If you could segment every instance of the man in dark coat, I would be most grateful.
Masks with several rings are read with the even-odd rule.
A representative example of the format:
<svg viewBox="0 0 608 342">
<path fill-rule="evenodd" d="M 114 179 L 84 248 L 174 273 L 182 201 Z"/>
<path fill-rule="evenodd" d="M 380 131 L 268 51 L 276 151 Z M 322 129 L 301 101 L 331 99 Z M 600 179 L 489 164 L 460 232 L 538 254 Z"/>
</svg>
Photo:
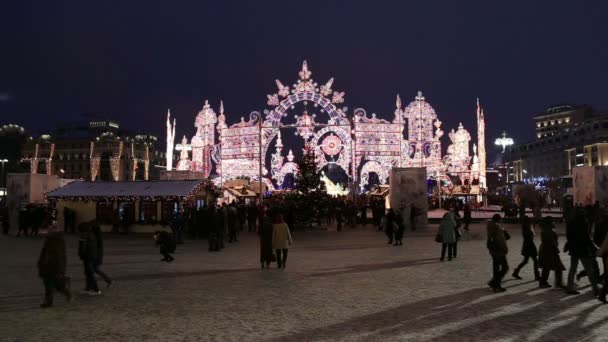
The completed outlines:
<svg viewBox="0 0 608 342">
<path fill-rule="evenodd" d="M 472 220 L 472 213 L 470 205 L 468 203 L 464 206 L 463 211 L 463 217 L 464 229 L 468 231 L 469 230 L 469 226 Z"/>
<path fill-rule="evenodd" d="M 488 285 L 496 292 L 503 292 L 506 290 L 501 286 L 501 282 L 508 270 L 508 265 L 506 257 L 508 252 L 507 239 L 504 230 L 499 224 L 501 218 L 499 214 L 495 214 L 487 224 L 487 247 L 492 257 L 493 269 L 493 276 Z"/>
<path fill-rule="evenodd" d="M 48 234 L 44 242 L 38 261 L 38 275 L 42 278 L 45 288 L 45 297 L 44 301 L 40 306 L 43 308 L 51 307 L 53 304 L 53 294 L 55 289 L 65 295 L 68 301 L 72 301 L 72 296 L 67 279 L 65 275 L 66 271 L 66 251 L 65 242 L 62 234 L 56 230 L 55 226 L 50 226 Z"/>
<path fill-rule="evenodd" d="M 576 273 L 579 261 L 581 262 L 588 276 L 592 286 L 594 295 L 599 295 L 598 276 L 594 267 L 595 255 L 597 248 L 591 239 L 585 216 L 584 210 L 576 208 L 574 220 L 567 222 L 566 231 L 567 243 L 564 249 L 569 252 L 571 259 L 571 263 L 568 274 L 567 294 L 580 294 L 576 289 L 576 285 L 574 280 Z"/>
<path fill-rule="evenodd" d="M 101 295 L 95 276 L 95 266 L 98 256 L 98 243 L 95 234 L 91 231 L 91 227 L 89 223 L 82 223 L 79 226 L 80 239 L 79 237 L 79 256 L 83 263 L 84 270 L 86 281 L 85 291 L 90 294 L 95 295 Z"/>
<path fill-rule="evenodd" d="M 534 242 L 534 233 L 531 227 L 530 220 L 528 216 L 524 216 L 522 220 L 522 233 L 523 241 L 521 253 L 524 259 L 515 269 L 513 273 L 513 277 L 517 279 L 522 279 L 519 275 L 520 270 L 528 263 L 529 259 L 532 259 L 533 263 L 535 279 L 536 281 L 540 281 L 540 275 L 538 265 L 538 252 L 536 246 Z"/>
<path fill-rule="evenodd" d="M 159 248 L 160 254 L 164 257 L 159 261 L 170 262 L 174 261 L 174 257 L 170 254 L 175 252 L 176 244 L 174 239 L 171 234 L 165 231 L 156 231 L 154 234 L 154 238 Z"/>
<path fill-rule="evenodd" d="M 542 219 L 540 223 L 541 233 L 541 242 L 539 250 L 539 266 L 542 270 L 541 278 L 539 282 L 539 288 L 549 288 L 550 286 L 548 282 L 550 271 L 555 271 L 555 287 L 559 288 L 563 288 L 562 277 L 562 273 L 565 269 L 561 261 L 559 254 L 559 250 L 558 235 L 556 231 L 551 217 L 547 216 Z"/>
<path fill-rule="evenodd" d="M 94 273 L 100 276 L 105 281 L 108 288 L 112 285 L 112 281 L 110 278 L 100 267 L 103 263 L 104 250 L 104 246 L 102 232 L 100 226 L 95 222 L 91 222 L 91 232 L 94 236 L 97 244 L 97 255 L 93 264 L 94 268 Z"/>
<path fill-rule="evenodd" d="M 273 262 L 273 258 L 274 258 L 272 241 L 273 239 L 273 226 L 269 219 L 265 217 L 262 220 L 261 227 L 258 233 L 260 240 L 260 261 L 262 269 L 270 267 L 270 263 Z"/>
<path fill-rule="evenodd" d="M 232 203 L 226 208 L 227 212 L 227 217 L 228 223 L 227 221 L 228 226 L 229 238 L 228 242 L 230 243 L 239 241 L 237 239 L 237 231 L 238 215 L 238 211 L 235 203 Z"/>
</svg>

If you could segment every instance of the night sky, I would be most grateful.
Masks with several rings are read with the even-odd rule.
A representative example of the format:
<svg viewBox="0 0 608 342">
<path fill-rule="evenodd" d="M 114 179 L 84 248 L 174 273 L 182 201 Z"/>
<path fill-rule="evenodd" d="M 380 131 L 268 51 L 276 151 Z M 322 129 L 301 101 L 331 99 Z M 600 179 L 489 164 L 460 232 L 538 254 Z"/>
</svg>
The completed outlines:
<svg viewBox="0 0 608 342">
<path fill-rule="evenodd" d="M 46 1 L 12 1 L 3 3 L 0 13 L 0 123 L 19 123 L 34 133 L 68 122 L 107 118 L 117 120 L 126 128 L 162 135 L 167 108 L 171 108 L 178 121 L 178 136 L 194 134 L 193 119 L 207 98 L 217 110 L 220 99 L 224 100 L 229 124 L 253 111 L 266 109 L 266 94 L 277 92 L 273 79 L 278 78 L 290 85 L 296 81 L 302 60 L 307 59 L 314 78 L 319 83 L 335 76 L 334 89 L 347 92 L 345 105 L 352 109 L 362 107 L 385 118 L 392 118 L 397 92 L 408 104 L 420 89 L 441 117 L 446 133 L 460 121 L 474 134 L 475 100 L 478 96 L 486 110 L 489 144 L 504 130 L 520 141 L 533 139 L 532 116 L 557 103 L 589 104 L 600 109 L 608 109 L 608 2 L 604 1 L 417 1 L 367 1 L 359 5 L 349 1 L 212 1 L 175 1 L 159 1 Z"/>
</svg>

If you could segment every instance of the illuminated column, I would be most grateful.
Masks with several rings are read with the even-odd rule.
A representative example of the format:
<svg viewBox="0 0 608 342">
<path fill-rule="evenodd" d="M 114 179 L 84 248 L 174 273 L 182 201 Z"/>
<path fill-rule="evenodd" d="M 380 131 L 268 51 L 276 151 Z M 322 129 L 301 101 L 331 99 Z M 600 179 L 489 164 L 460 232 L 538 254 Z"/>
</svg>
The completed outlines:
<svg viewBox="0 0 608 342">
<path fill-rule="evenodd" d="M 95 181 L 98 175 L 101 158 L 99 157 L 95 157 L 94 155 L 94 151 L 95 143 L 91 141 L 90 146 L 90 171 L 91 181 Z"/>
<path fill-rule="evenodd" d="M 487 188 L 486 177 L 486 159 L 485 136 L 485 116 L 483 110 L 480 105 L 478 97 L 477 102 L 477 114 L 478 136 L 478 147 L 479 167 L 480 169 L 479 174 L 480 188 Z"/>
<path fill-rule="evenodd" d="M 170 110 L 168 110 L 167 117 L 166 128 L 167 126 L 167 135 L 166 158 L 166 170 L 171 172 L 172 168 L 173 158 L 173 153 L 175 134 L 175 129 L 176 123 L 174 118 L 173 125 L 171 125 L 170 116 Z"/>
<path fill-rule="evenodd" d="M 52 175 L 52 162 L 54 155 L 55 148 L 55 144 L 53 142 L 50 147 L 50 151 L 49 156 L 46 160 L 45 164 L 46 166 L 46 174 L 48 175 Z"/>
</svg>

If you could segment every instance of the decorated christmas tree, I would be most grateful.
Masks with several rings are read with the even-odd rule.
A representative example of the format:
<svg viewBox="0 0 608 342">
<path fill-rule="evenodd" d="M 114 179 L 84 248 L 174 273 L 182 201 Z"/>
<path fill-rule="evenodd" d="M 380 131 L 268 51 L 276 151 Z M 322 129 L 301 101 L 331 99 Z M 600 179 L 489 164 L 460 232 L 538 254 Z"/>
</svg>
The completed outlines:
<svg viewBox="0 0 608 342">
<path fill-rule="evenodd" d="M 298 164 L 299 170 L 297 177 L 296 184 L 297 189 L 304 194 L 308 194 L 313 191 L 316 191 L 322 188 L 322 184 L 320 174 L 317 170 L 317 165 L 312 147 L 311 149 L 307 144 L 304 149 L 304 154 L 301 160 Z"/>
</svg>

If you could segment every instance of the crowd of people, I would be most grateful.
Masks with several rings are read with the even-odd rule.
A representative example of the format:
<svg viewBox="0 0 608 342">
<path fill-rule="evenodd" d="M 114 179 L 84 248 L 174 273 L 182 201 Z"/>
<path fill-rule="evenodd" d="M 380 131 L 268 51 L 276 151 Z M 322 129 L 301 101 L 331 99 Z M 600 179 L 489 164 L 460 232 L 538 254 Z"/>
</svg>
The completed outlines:
<svg viewBox="0 0 608 342">
<path fill-rule="evenodd" d="M 592 295 L 602 302 L 607 304 L 606 295 L 608 288 L 608 240 L 607 236 L 608 228 L 608 214 L 597 204 L 585 207 L 579 204 L 563 212 L 566 225 L 566 242 L 560 250 L 559 238 L 552 217 L 548 216 L 535 220 L 533 224 L 531 219 L 524 215 L 521 218 L 521 232 L 523 240 L 521 254 L 524 259 L 514 270 L 512 276 L 517 279 L 521 279 L 520 274 L 521 269 L 527 265 L 531 258 L 535 276 L 540 288 L 550 288 L 549 280 L 550 272 L 554 272 L 554 287 L 563 289 L 567 295 L 575 295 L 580 294 L 575 279 L 579 280 L 583 277 L 588 277 L 592 290 Z M 501 218 L 499 214 L 495 214 L 487 224 L 487 247 L 492 257 L 493 273 L 492 279 L 488 282 L 488 286 L 496 292 L 502 292 L 506 290 L 501 284 L 509 268 L 507 260 L 509 235 L 500 224 Z M 561 260 L 560 255 L 561 251 L 570 255 L 570 264 L 565 285 L 562 274 L 566 269 Z M 535 233 L 533 225 L 540 229 L 540 245 L 538 250 L 534 241 Z M 603 272 L 599 268 L 598 257 L 602 260 Z M 579 262 L 583 267 L 583 271 L 577 274 Z"/>
<path fill-rule="evenodd" d="M 530 218 L 523 214 L 520 219 L 522 241 L 521 252 L 523 259 L 512 272 L 513 278 L 522 279 L 519 272 L 531 262 L 535 279 L 541 288 L 549 288 L 550 273 L 554 272 L 554 286 L 562 289 L 569 295 L 579 294 L 576 282 L 586 276 L 589 280 L 594 296 L 606 304 L 608 249 L 608 214 L 596 205 L 583 208 L 580 204 L 563 212 L 566 223 L 566 241 L 561 249 L 552 216 Z M 262 269 L 268 269 L 275 261 L 278 269 L 286 269 L 289 245 L 293 244 L 292 231 L 296 228 L 297 204 L 284 200 L 266 201 L 262 206 L 228 203 L 221 205 L 212 205 L 195 210 L 176 213 L 170 225 L 171 231 L 158 231 L 154 233 L 154 239 L 165 262 L 172 262 L 177 245 L 183 243 L 183 234 L 189 232 L 193 238 L 207 238 L 210 252 L 219 252 L 228 244 L 238 243 L 240 234 L 245 230 L 257 233 L 259 237 L 260 255 L 259 261 Z M 397 246 L 402 245 L 404 231 L 416 229 L 417 212 L 414 206 L 403 206 L 397 209 L 385 209 L 382 201 L 356 202 L 341 197 L 329 200 L 323 198 L 326 209 L 316 216 L 320 216 L 320 224 L 335 224 L 338 231 L 351 221 L 364 225 L 368 223 L 367 211 L 373 212 L 371 222 L 386 234 L 388 243 Z M 38 262 L 39 272 L 45 287 L 45 300 L 41 306 L 48 307 L 52 305 L 55 290 L 65 294 L 68 300 L 72 300 L 69 278 L 65 277 L 65 243 L 56 226 L 51 225 Z M 103 236 L 96 221 L 79 224 L 78 229 L 80 234 L 78 255 L 81 259 L 86 280 L 85 292 L 94 295 L 101 293 L 95 277 L 100 276 L 110 287 L 112 279 L 100 267 L 103 262 Z M 461 207 L 454 205 L 440 220 L 435 240 L 441 244 L 440 261 L 457 259 L 459 239 L 467 233 L 471 222 L 471 208 L 466 204 Z M 509 269 L 507 258 L 509 234 L 502 226 L 500 214 L 495 214 L 486 226 L 486 245 L 492 258 L 493 275 L 487 285 L 495 292 L 504 292 L 503 280 Z M 570 255 L 570 266 L 565 282 L 562 274 L 567 270 L 560 258 L 561 251 Z M 540 231 L 540 247 L 535 244 L 536 231 Z M 602 259 L 603 269 L 601 273 L 597 257 Z M 579 261 L 584 270 L 577 274 Z M 345 211 L 354 217 L 345 216 Z"/>
</svg>

